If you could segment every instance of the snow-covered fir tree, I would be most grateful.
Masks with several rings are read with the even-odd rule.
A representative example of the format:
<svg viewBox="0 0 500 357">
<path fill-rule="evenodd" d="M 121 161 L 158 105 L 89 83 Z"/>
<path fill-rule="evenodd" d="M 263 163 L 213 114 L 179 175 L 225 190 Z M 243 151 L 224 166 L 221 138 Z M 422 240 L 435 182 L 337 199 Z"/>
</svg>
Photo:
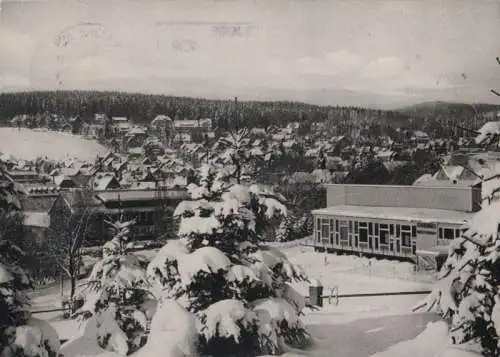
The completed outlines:
<svg viewBox="0 0 500 357">
<path fill-rule="evenodd" d="M 88 289 L 84 292 L 85 298 L 85 304 L 77 311 L 76 316 L 91 319 L 86 323 L 94 326 L 98 345 L 103 349 L 126 355 L 134 352 L 146 343 L 149 325 L 155 306 L 155 301 L 149 291 L 149 285 L 147 281 L 146 270 L 147 263 L 129 251 L 129 237 L 134 221 L 122 222 L 118 221 L 111 224 L 115 237 L 103 246 L 103 258 L 95 264 L 88 280 Z"/>
<path fill-rule="evenodd" d="M 55 330 L 45 322 L 32 317 L 27 307 L 28 299 L 26 291 L 32 287 L 32 282 L 21 266 L 23 252 L 14 244 L 5 238 L 0 230 L 0 357 L 7 357 L 55 357 L 59 355 L 60 342 Z M 6 172 L 5 167 L 0 162 L 0 214 L 3 218 L 20 209 L 18 195 L 24 193 L 22 187 L 16 184 Z"/>
<path fill-rule="evenodd" d="M 295 237 L 295 229 L 296 219 L 293 215 L 289 214 L 287 216 L 282 219 L 280 224 L 276 230 L 275 239 L 278 242 L 286 242 L 294 239 Z"/>
<path fill-rule="evenodd" d="M 311 339 L 298 316 L 305 305 L 304 300 L 290 285 L 291 281 L 308 279 L 300 268 L 295 266 L 278 250 L 260 245 L 267 220 L 277 214 L 286 214 L 286 208 L 270 190 L 256 185 L 247 186 L 227 183 L 220 172 L 212 166 L 206 165 L 200 169 L 200 184 L 192 184 L 188 187 L 192 200 L 181 202 L 174 213 L 180 218 L 179 239 L 166 244 L 148 267 L 148 274 L 156 287 L 155 291 L 163 301 L 156 314 L 164 314 L 171 311 L 184 318 L 192 328 L 177 332 L 178 346 L 171 346 L 169 356 L 185 356 L 195 354 L 207 356 L 255 356 L 263 354 L 281 354 L 287 346 L 304 347 Z M 164 339 L 172 339 L 167 331 L 177 328 L 173 320 L 168 328 L 163 323 Z"/>
<path fill-rule="evenodd" d="M 483 181 L 483 199 L 482 209 L 478 211 L 464 229 L 461 237 L 454 240 L 451 244 L 447 258 L 439 273 L 439 278 L 437 286 L 415 310 L 425 309 L 439 312 L 450 324 L 450 337 L 453 343 L 459 344 L 463 343 L 476 342 L 481 346 L 483 355 L 491 357 L 500 355 L 500 250 L 500 199 L 498 192 L 500 185 L 496 176 Z"/>
<path fill-rule="evenodd" d="M 224 173 L 225 179 L 230 179 L 239 184 L 249 181 L 259 169 L 261 169 L 270 163 L 279 153 L 266 146 L 264 141 L 259 140 L 258 144 L 252 143 L 248 129 L 244 128 L 235 132 L 231 132 L 221 138 L 214 144 L 209 160 L 214 164 L 218 165 L 221 173 Z"/>
</svg>

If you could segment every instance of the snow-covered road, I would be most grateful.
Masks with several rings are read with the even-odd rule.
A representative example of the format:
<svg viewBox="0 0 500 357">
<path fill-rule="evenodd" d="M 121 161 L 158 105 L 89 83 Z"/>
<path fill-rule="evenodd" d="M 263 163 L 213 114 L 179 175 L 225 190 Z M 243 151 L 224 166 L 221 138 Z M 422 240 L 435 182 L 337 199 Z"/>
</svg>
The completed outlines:
<svg viewBox="0 0 500 357">
<path fill-rule="evenodd" d="M 429 322 L 440 320 L 438 315 L 427 313 L 422 313 L 418 314 L 413 314 L 389 316 L 361 319 L 342 324 L 332 325 L 309 325 L 308 330 L 314 337 L 316 345 L 302 355 L 307 356 L 319 357 L 324 356 L 333 357 L 369 357 L 375 353 L 383 351 L 399 342 L 407 340 L 413 339 L 423 331 Z"/>
</svg>

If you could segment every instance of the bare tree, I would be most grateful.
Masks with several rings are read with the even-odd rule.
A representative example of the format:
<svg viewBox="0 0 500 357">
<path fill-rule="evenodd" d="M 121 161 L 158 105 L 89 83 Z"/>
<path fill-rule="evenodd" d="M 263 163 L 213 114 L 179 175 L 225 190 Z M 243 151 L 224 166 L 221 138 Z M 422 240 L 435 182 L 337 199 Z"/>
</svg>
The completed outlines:
<svg viewBox="0 0 500 357">
<path fill-rule="evenodd" d="M 56 205 L 53 217 L 53 229 L 49 246 L 50 253 L 61 272 L 70 282 L 70 290 L 69 297 L 71 302 L 75 295 L 77 281 L 79 277 L 82 260 L 82 251 L 94 210 L 91 199 L 91 192 L 83 190 L 71 192 L 71 195 L 62 195 L 60 199 Z"/>
</svg>

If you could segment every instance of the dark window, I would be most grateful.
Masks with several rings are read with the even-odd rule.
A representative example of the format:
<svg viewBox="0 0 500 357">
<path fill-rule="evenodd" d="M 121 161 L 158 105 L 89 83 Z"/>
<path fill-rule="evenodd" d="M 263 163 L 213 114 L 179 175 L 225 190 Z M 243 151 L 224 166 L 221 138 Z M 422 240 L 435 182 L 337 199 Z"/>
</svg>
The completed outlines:
<svg viewBox="0 0 500 357">
<path fill-rule="evenodd" d="M 388 228 L 388 224 L 380 224 L 380 229 L 384 229 L 387 230 Z"/>
<path fill-rule="evenodd" d="M 370 222 L 369 225 L 369 235 L 373 235 L 373 223 Z"/>
<path fill-rule="evenodd" d="M 380 244 L 388 244 L 389 239 L 389 235 L 387 230 L 381 230 L 380 233 Z"/>
<path fill-rule="evenodd" d="M 439 228 L 438 233 L 438 237 L 441 239 L 443 239 L 443 228 Z"/>
<path fill-rule="evenodd" d="M 454 240 L 454 230 L 450 228 L 444 228 L 443 233 L 444 239 Z"/>
<path fill-rule="evenodd" d="M 366 228 L 363 228 L 359 230 L 359 242 L 365 242 L 365 244 L 368 240 L 368 232 Z"/>
<path fill-rule="evenodd" d="M 417 235 L 417 231 L 416 226 L 412 226 L 411 229 L 412 227 L 412 237 L 416 237 Z"/>
<path fill-rule="evenodd" d="M 349 232 L 352 233 L 353 231 L 353 221 L 349 221 Z"/>
<path fill-rule="evenodd" d="M 377 223 L 375 223 L 375 232 L 374 234 L 378 236 L 379 234 L 379 224 Z"/>
<path fill-rule="evenodd" d="M 329 225 L 322 225 L 321 228 L 321 237 L 324 238 L 329 238 Z"/>
<path fill-rule="evenodd" d="M 461 236 L 461 234 L 460 229 L 456 229 L 455 232 L 455 238 L 457 238 Z"/>
<path fill-rule="evenodd" d="M 354 222 L 355 228 L 355 233 L 358 233 L 359 232 L 359 228 L 358 221 L 356 221 Z"/>
<path fill-rule="evenodd" d="M 330 232 L 334 232 L 334 220 L 332 219 L 330 219 Z"/>
<path fill-rule="evenodd" d="M 411 236 L 409 232 L 402 232 L 402 245 L 406 247 L 410 247 L 411 243 Z"/>
<path fill-rule="evenodd" d="M 394 225 L 392 224 L 390 224 L 390 235 L 394 235 Z"/>
<path fill-rule="evenodd" d="M 336 232 L 339 232 L 339 220 L 335 220 L 335 228 Z"/>
<path fill-rule="evenodd" d="M 400 225 L 396 225 L 396 237 L 400 237 Z"/>
</svg>

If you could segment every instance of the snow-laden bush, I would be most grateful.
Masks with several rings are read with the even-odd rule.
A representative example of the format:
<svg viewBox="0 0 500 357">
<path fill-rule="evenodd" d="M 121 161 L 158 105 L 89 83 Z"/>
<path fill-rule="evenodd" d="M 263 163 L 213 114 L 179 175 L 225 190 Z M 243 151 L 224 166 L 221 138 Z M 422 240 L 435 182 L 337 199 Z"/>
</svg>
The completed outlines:
<svg viewBox="0 0 500 357">
<path fill-rule="evenodd" d="M 471 220 L 460 237 L 454 240 L 450 247 L 448 256 L 440 272 L 438 284 L 433 291 L 417 308 L 438 311 L 450 322 L 450 337 L 454 343 L 463 343 L 471 341 L 479 342 L 485 356 L 500 356 L 500 312 L 500 306 L 498 302 L 500 298 L 500 241 L 499 237 L 500 227 L 500 200 L 493 197 L 493 200 L 485 201 L 482 208 Z"/>
<path fill-rule="evenodd" d="M 303 348 L 309 341 L 309 336 L 299 318 L 304 305 L 303 298 L 288 284 L 295 280 L 308 280 L 302 270 L 293 264 L 278 250 L 260 245 L 267 220 L 278 214 L 286 214 L 286 208 L 270 189 L 256 185 L 248 186 L 237 184 L 227 184 L 217 170 L 207 165 L 200 170 L 200 185 L 190 185 L 189 190 L 192 200 L 180 203 L 174 214 L 181 218 L 178 240 L 167 243 L 148 267 L 148 275 L 155 286 L 154 292 L 162 299 L 174 299 L 197 319 L 197 352 L 202 355 L 253 356 L 264 354 L 281 354 L 287 345 Z"/>
<path fill-rule="evenodd" d="M 294 239 L 295 238 L 295 234 L 294 225 L 296 222 L 296 218 L 291 215 L 289 215 L 283 219 L 282 220 L 280 224 L 276 230 L 275 237 L 275 241 L 280 242 L 286 242 Z"/>
<path fill-rule="evenodd" d="M 75 315 L 80 317 L 92 319 L 97 329 L 97 342 L 100 347 L 124 355 L 134 352 L 146 343 L 149 325 L 152 315 L 151 307 L 155 306 L 150 293 L 147 280 L 145 263 L 136 256 L 128 251 L 128 238 L 133 221 L 127 222 L 117 222 L 112 225 L 116 233 L 114 238 L 103 246 L 103 258 L 95 264 L 88 280 L 88 288 L 85 295 L 85 302 Z"/>
<path fill-rule="evenodd" d="M 43 321 L 32 318 L 27 308 L 28 299 L 24 291 L 32 286 L 29 278 L 25 273 L 17 264 L 22 253 L 18 248 L 7 241 L 0 241 L 0 352 L 0 356 L 5 357 L 23 356 L 42 357 L 55 357 L 59 355 L 60 342 L 57 334 L 51 326 Z"/>
<path fill-rule="evenodd" d="M 167 357 L 175 357 L 194 356 L 197 354 L 198 334 L 195 317 L 176 301 L 172 299 L 167 299 L 160 302 L 151 322 L 151 331 L 149 335 L 147 344 L 140 350 L 136 353 L 135 357 L 145 357 L 161 355 Z"/>
</svg>

